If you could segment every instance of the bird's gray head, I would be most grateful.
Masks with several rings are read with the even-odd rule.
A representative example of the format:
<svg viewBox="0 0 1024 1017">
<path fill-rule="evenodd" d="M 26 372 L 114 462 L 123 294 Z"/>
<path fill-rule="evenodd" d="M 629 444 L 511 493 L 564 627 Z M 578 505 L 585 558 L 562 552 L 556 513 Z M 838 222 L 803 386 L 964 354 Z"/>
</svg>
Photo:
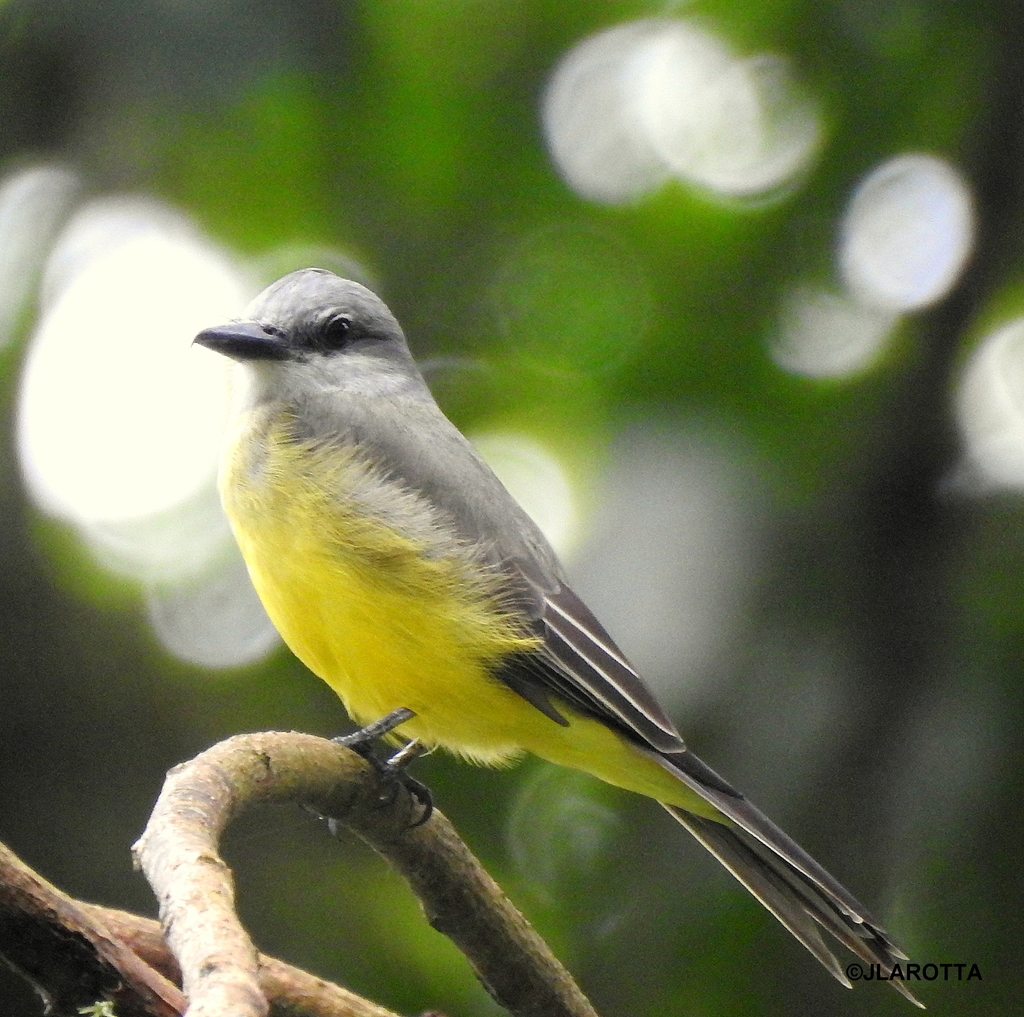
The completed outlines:
<svg viewBox="0 0 1024 1017">
<path fill-rule="evenodd" d="M 328 362 L 355 354 L 401 362 L 408 360 L 409 354 L 401 327 L 386 305 L 366 287 L 322 269 L 310 268 L 290 273 L 270 285 L 251 302 L 241 320 L 204 330 L 196 336 L 195 342 L 240 362 L 254 366 L 278 364 L 312 364 L 327 366 Z"/>
</svg>

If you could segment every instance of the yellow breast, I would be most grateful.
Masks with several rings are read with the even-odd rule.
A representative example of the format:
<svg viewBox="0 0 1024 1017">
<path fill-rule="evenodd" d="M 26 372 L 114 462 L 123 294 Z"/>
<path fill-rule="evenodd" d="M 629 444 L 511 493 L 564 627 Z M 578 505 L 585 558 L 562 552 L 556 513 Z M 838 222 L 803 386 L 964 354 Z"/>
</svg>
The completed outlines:
<svg viewBox="0 0 1024 1017">
<path fill-rule="evenodd" d="M 440 555 L 369 513 L 357 494 L 369 484 L 396 484 L 393 480 L 367 476 L 371 468 L 350 449 L 312 449 L 290 439 L 279 421 L 264 427 L 242 429 L 227 456 L 221 476 L 222 499 L 254 584 L 271 620 L 296 656 L 334 688 L 358 723 L 370 722 L 402 706 L 415 711 L 417 719 L 402 726 L 405 735 L 447 747 L 481 761 L 499 761 L 518 750 L 517 728 L 534 709 L 488 673 L 508 653 L 536 648 L 539 640 L 525 634 L 498 604 L 489 576 L 475 565 L 467 550 L 453 542 L 450 555 Z M 395 498 L 412 497 L 396 485 Z"/>
</svg>

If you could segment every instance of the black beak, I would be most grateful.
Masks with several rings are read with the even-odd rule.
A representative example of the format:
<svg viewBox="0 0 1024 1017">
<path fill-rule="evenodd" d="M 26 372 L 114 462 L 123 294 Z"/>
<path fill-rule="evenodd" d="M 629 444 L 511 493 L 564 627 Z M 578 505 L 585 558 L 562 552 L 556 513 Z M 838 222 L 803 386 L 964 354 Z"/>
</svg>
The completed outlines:
<svg viewBox="0 0 1024 1017">
<path fill-rule="evenodd" d="M 241 362 L 256 360 L 285 360 L 291 358 L 291 350 L 284 337 L 275 330 L 269 330 L 255 322 L 241 321 L 205 329 L 195 337 L 194 342 Z"/>
</svg>

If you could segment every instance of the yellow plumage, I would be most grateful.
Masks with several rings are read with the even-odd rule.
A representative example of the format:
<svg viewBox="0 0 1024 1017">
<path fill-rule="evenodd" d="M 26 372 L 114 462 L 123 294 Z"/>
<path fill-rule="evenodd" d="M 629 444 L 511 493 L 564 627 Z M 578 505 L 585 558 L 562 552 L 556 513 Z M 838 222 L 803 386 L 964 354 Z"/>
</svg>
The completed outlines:
<svg viewBox="0 0 1024 1017">
<path fill-rule="evenodd" d="M 557 726 L 490 673 L 510 653 L 537 650 L 541 639 L 527 634 L 500 606 L 496 587 L 478 567 L 468 547 L 463 555 L 431 556 L 411 540 L 364 513 L 351 494 L 366 482 L 369 466 L 351 449 L 315 447 L 293 440 L 287 415 L 269 416 L 262 407 L 241 418 L 221 471 L 222 499 L 257 592 L 273 624 L 296 656 L 335 690 L 356 722 L 369 723 L 403 706 L 417 715 L 402 725 L 401 734 L 454 752 L 478 763 L 500 765 L 527 751 L 554 762 L 591 772 L 610 783 L 713 818 L 719 815 L 710 805 L 604 725 L 565 709 L 570 727 Z"/>
</svg>

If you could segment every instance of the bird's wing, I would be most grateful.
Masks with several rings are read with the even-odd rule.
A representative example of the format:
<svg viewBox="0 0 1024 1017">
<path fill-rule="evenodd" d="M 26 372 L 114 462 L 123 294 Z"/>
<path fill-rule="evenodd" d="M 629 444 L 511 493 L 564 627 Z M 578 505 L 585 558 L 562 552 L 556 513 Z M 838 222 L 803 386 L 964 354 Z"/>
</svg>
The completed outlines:
<svg viewBox="0 0 1024 1017">
<path fill-rule="evenodd" d="M 875 964 L 887 975 L 905 955 L 853 895 L 752 803 L 685 747 L 645 685 L 592 614 L 567 586 L 545 596 L 542 619 L 545 648 L 501 677 L 555 721 L 561 719 L 547 692 L 615 727 L 722 814 L 720 820 L 708 819 L 668 803 L 663 806 L 733 873 L 842 984 L 851 984 L 820 934 L 823 928 L 868 964 Z M 892 986 L 920 1007 L 920 1004 L 898 978 Z"/>
<path fill-rule="evenodd" d="M 532 676 L 571 704 L 606 721 L 645 744 L 662 751 L 681 751 L 684 747 L 681 737 L 643 681 L 605 630 L 582 601 L 567 585 L 544 596 L 542 620 L 544 646 L 532 669 Z"/>
</svg>

